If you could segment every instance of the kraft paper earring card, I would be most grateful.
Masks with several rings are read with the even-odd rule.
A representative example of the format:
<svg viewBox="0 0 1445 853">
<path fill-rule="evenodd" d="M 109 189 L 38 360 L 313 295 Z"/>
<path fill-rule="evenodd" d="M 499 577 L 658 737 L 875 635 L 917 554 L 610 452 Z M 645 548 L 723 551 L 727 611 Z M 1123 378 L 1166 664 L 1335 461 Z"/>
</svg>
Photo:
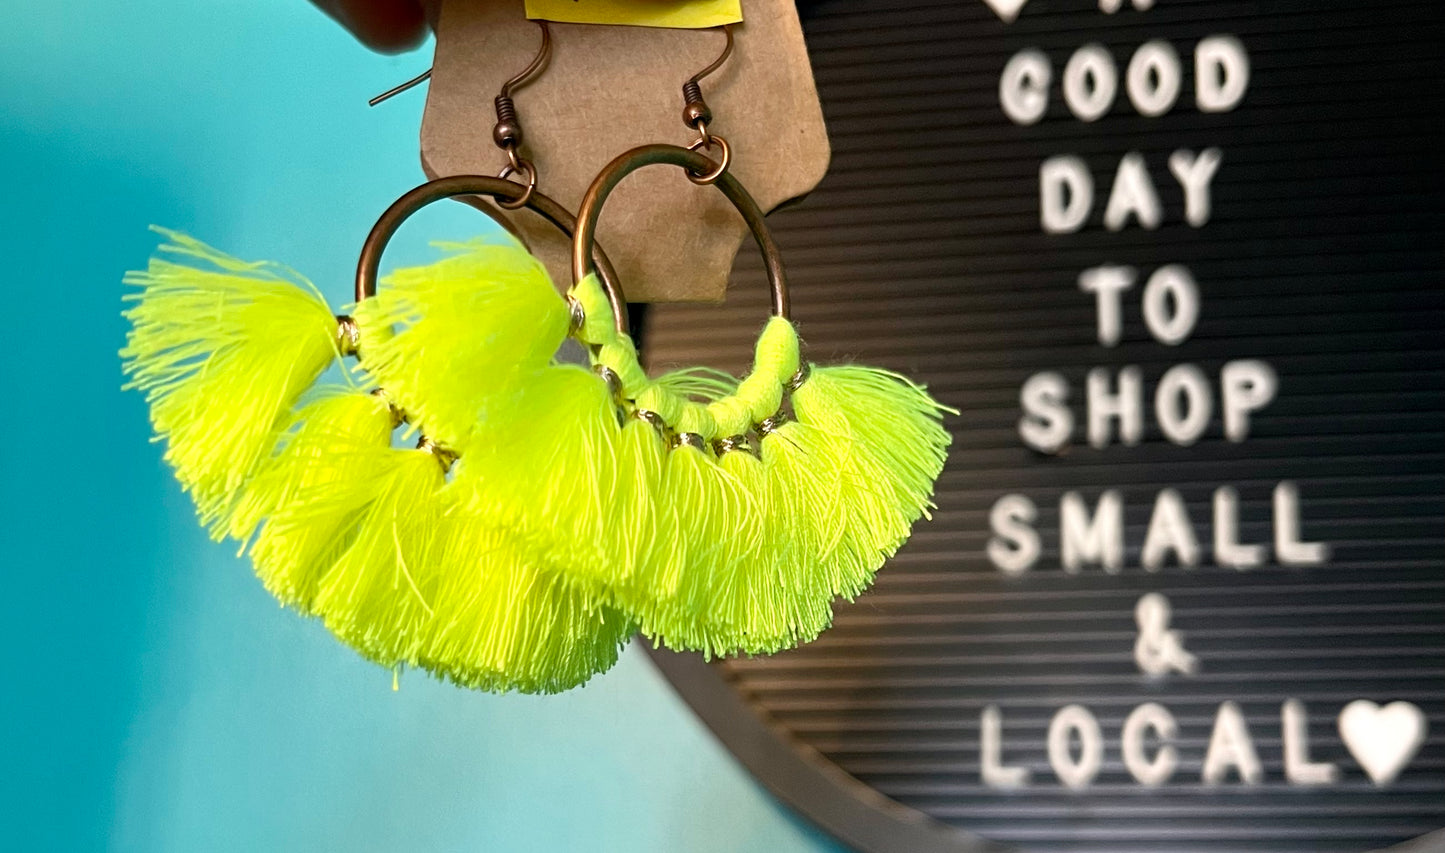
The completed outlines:
<svg viewBox="0 0 1445 853">
<path fill-rule="evenodd" d="M 686 146 L 698 135 L 682 121 L 682 83 L 717 57 L 725 42 L 721 30 L 551 23 L 555 50 L 546 74 L 515 93 L 518 109 L 526 112 L 527 149 L 541 176 L 539 189 L 574 209 L 593 176 L 618 153 L 643 143 L 672 140 Z M 754 190 L 764 211 L 808 194 L 821 180 L 829 163 L 829 144 L 795 6 L 788 0 L 743 0 L 743 23 L 732 25 L 737 47 L 729 61 L 703 82 L 715 118 L 710 129 L 728 139 L 732 148 L 731 171 Z M 688 185 L 684 175 L 672 169 L 644 173 L 618 190 L 599 234 L 631 301 L 721 301 L 733 259 L 748 231 L 723 198 Z M 523 0 L 482 3 L 448 0 L 438 10 L 435 60 L 420 137 L 423 167 L 430 178 L 461 174 L 496 174 L 504 164 L 487 135 L 494 119 L 492 95 L 536 50 L 537 26 L 526 17 Z M 517 226 L 558 279 L 565 275 L 566 242 L 535 217 L 518 217 Z"/>
</svg>

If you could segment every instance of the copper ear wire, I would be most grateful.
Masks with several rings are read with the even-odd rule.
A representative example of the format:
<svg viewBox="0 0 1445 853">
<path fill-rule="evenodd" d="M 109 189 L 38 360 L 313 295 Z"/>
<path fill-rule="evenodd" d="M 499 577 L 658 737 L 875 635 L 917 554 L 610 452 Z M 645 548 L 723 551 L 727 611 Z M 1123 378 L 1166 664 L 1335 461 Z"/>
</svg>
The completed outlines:
<svg viewBox="0 0 1445 853">
<path fill-rule="evenodd" d="M 542 42 L 536 55 L 528 66 L 503 84 L 499 92 L 498 100 L 509 100 L 513 90 L 521 87 L 530 81 L 543 70 L 550 60 L 552 51 L 550 29 L 546 20 L 534 20 L 542 32 Z"/>
<path fill-rule="evenodd" d="M 524 134 L 512 96 L 512 91 L 533 80 L 550 61 L 552 50 L 550 29 L 545 21 L 537 20 L 537 24 L 541 30 L 542 41 L 537 52 L 528 66 L 503 84 L 494 102 L 497 119 L 492 131 L 493 142 L 506 153 L 508 161 L 497 176 L 504 179 L 516 174 L 526 176 L 526 193 L 514 200 L 497 199 L 496 203 L 505 210 L 515 210 L 526 206 L 537 185 L 537 170 L 530 160 L 520 155 L 520 149 L 524 141 Z"/>
<path fill-rule="evenodd" d="M 492 130 L 493 141 L 506 155 L 508 160 L 497 176 L 506 179 L 516 175 L 526 177 L 521 182 L 527 192 L 514 199 L 504 199 L 499 195 L 492 195 L 496 204 L 506 210 L 516 210 L 528 206 L 527 202 L 536 188 L 538 177 L 535 163 L 519 154 L 524 140 L 524 135 L 512 96 L 513 91 L 532 81 L 549 64 L 552 53 L 550 28 L 545 20 L 534 21 L 541 30 L 542 40 L 538 50 L 531 61 L 524 69 L 502 84 L 494 103 L 497 119 Z M 368 103 L 373 107 L 430 79 L 432 72 L 430 68 L 417 76 L 370 99 Z M 520 239 L 520 235 L 504 223 L 505 227 Z"/>
<path fill-rule="evenodd" d="M 498 99 L 506 98 L 510 100 L 511 89 L 521 86 L 537 73 L 550 57 L 550 32 L 545 21 L 536 21 L 543 31 L 543 43 L 542 48 L 529 66 L 502 86 Z M 430 79 L 433 69 L 429 68 L 417 76 L 369 99 L 368 105 L 373 107 Z"/>
<path fill-rule="evenodd" d="M 714 72 L 725 63 L 733 51 L 734 43 L 731 25 L 723 25 L 722 29 L 726 37 L 726 42 L 723 52 L 711 63 L 688 79 L 682 86 L 682 92 L 685 104 L 683 112 L 683 120 L 686 125 L 698 131 L 702 140 L 710 139 L 707 126 L 712 120 L 712 113 L 703 96 L 700 84 L 701 80 Z"/>
<path fill-rule="evenodd" d="M 381 103 L 393 97 L 411 89 L 430 79 L 433 70 L 429 68 L 415 77 L 369 99 L 368 106 L 375 107 Z"/>
<path fill-rule="evenodd" d="M 720 149 L 720 156 L 715 167 L 701 173 L 686 171 L 689 180 L 696 184 L 707 185 L 714 183 L 727 171 L 731 163 L 731 148 L 723 137 L 709 132 L 709 126 L 714 116 L 703 95 L 699 81 L 717 70 L 729 59 L 734 48 L 734 40 L 731 24 L 720 27 L 727 38 L 722 52 L 714 61 L 687 80 L 681 87 L 684 101 L 683 120 L 687 126 L 697 131 L 700 137 L 687 147 L 696 152 L 716 146 Z"/>
</svg>

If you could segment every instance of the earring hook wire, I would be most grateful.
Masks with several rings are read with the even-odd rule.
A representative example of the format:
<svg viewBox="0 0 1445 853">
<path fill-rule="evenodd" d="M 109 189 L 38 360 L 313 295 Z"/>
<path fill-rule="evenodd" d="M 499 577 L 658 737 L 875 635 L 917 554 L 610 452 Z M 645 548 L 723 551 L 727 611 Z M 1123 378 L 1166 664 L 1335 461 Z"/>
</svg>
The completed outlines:
<svg viewBox="0 0 1445 853">
<path fill-rule="evenodd" d="M 546 21 L 538 20 L 534 21 L 541 30 L 542 38 L 538 51 L 529 65 L 502 85 L 498 97 L 510 98 L 513 90 L 519 88 L 532 81 L 545 67 L 550 61 L 552 54 L 552 43 L 550 29 Z"/>
<path fill-rule="evenodd" d="M 536 21 L 543 33 L 543 41 L 537 54 L 527 68 L 503 84 L 500 93 L 502 97 L 510 97 L 512 91 L 530 81 L 551 59 L 551 41 L 550 30 L 545 21 Z M 368 105 L 374 107 L 429 80 L 434 69 L 428 68 L 417 76 L 369 99 Z"/>
<path fill-rule="evenodd" d="M 726 37 L 726 44 L 718 57 L 683 83 L 682 90 L 684 105 L 682 117 L 685 125 L 698 132 L 698 138 L 690 147 L 694 150 L 719 147 L 721 152 L 720 163 L 717 168 L 701 174 L 688 173 L 688 178 L 699 185 L 713 184 L 730 165 L 731 153 L 724 139 L 708 130 L 714 116 L 703 95 L 700 81 L 720 68 L 730 57 L 734 48 L 734 38 L 731 25 L 723 25 L 721 28 Z"/>
<path fill-rule="evenodd" d="M 729 58 L 734 48 L 734 38 L 731 24 L 723 24 L 721 28 L 726 37 L 726 42 L 723 52 L 710 64 L 689 78 L 688 83 L 695 85 L 721 67 Z"/>
<path fill-rule="evenodd" d="M 433 70 L 429 68 L 417 76 L 369 99 L 368 106 L 375 107 L 381 103 L 393 97 L 411 89 L 430 79 Z"/>
<path fill-rule="evenodd" d="M 497 198 L 494 203 L 506 210 L 515 210 L 525 206 L 537 183 L 537 170 L 531 161 L 520 154 L 524 133 L 512 96 L 514 90 L 532 81 L 549 64 L 552 54 L 551 30 L 545 21 L 534 21 L 541 30 L 542 40 L 536 53 L 527 67 L 504 83 L 494 101 L 497 121 L 492 130 L 493 142 L 507 155 L 508 163 L 498 175 L 505 178 L 515 175 L 526 175 L 526 193 L 514 201 Z"/>
</svg>

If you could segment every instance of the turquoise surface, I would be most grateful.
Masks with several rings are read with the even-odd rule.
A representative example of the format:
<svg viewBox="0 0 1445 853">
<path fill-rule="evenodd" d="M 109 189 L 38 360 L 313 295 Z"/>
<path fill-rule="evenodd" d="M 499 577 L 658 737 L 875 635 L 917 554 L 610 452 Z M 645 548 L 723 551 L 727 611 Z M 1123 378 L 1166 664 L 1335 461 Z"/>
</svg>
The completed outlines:
<svg viewBox="0 0 1445 853">
<path fill-rule="evenodd" d="M 344 303 L 360 237 L 387 202 L 422 178 L 417 153 L 421 91 L 368 111 L 365 98 L 425 68 L 428 51 L 394 58 L 369 54 L 302 0 L 72 2 L 7 3 L 0 29 L 0 253 L 5 271 L 0 367 L 9 425 L 0 478 L 1 632 L 7 665 L 0 700 L 4 758 L 0 765 L 0 835 L 7 850 L 242 851 L 820 851 L 837 849 L 763 792 L 693 717 L 635 647 L 613 672 L 578 691 L 552 699 L 467 693 L 409 673 L 393 693 L 390 672 L 365 664 L 315 625 L 277 607 L 230 548 L 205 539 L 149 436 L 142 399 L 120 391 L 120 273 L 144 263 L 154 243 L 148 223 L 179 227 L 242 257 L 283 260 L 312 277 L 336 304 Z M 452 204 L 405 228 L 392 259 L 424 259 L 427 238 L 464 238 L 483 226 L 477 213 Z"/>
</svg>

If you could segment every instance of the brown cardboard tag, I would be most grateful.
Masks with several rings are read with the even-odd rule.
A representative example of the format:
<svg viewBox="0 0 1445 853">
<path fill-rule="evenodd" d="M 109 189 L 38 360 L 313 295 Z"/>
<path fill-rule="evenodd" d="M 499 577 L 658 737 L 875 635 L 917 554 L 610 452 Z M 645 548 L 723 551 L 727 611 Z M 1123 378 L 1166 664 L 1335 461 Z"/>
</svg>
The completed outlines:
<svg viewBox="0 0 1445 853">
<path fill-rule="evenodd" d="M 537 165 L 539 189 L 574 210 L 595 174 L 616 155 L 643 143 L 690 144 L 697 135 L 682 122 L 682 83 L 720 54 L 726 41 L 721 31 L 552 23 L 553 55 L 545 72 L 512 95 L 526 136 L 523 151 Z M 701 82 L 714 117 L 710 130 L 729 140 L 733 151 L 732 170 L 766 211 L 804 195 L 817 186 L 827 168 L 830 148 L 793 0 L 743 0 L 744 23 L 734 26 L 736 47 L 729 61 Z M 599 240 L 618 271 L 630 302 L 718 301 L 724 298 L 728 273 L 747 228 L 716 188 L 695 186 L 676 168 L 655 165 L 630 177 L 611 195 L 601 216 Z M 493 100 L 501 84 L 529 64 L 539 44 L 538 25 L 524 17 L 523 0 L 444 0 L 437 23 L 436 52 L 421 134 L 422 163 L 427 175 L 496 174 L 507 161 L 492 141 Z M 521 210 L 513 222 L 560 283 L 570 282 L 569 243 L 549 224 Z"/>
</svg>

